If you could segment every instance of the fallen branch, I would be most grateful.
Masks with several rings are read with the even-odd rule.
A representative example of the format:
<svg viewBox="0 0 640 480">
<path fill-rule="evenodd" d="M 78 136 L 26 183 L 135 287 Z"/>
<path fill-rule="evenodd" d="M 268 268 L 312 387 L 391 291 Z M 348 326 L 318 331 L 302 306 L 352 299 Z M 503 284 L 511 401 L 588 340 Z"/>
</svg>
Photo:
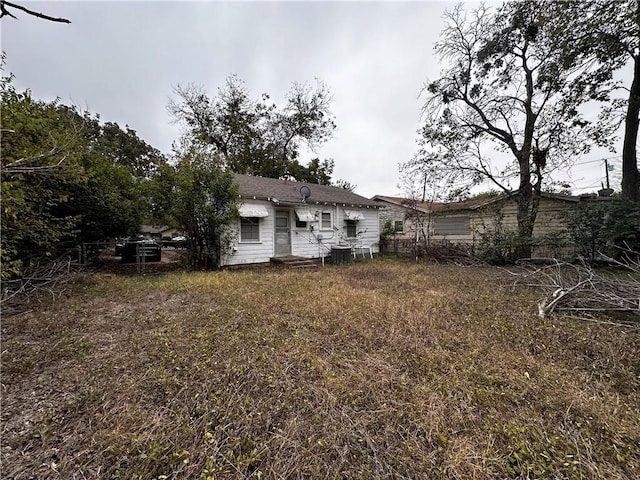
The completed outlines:
<svg viewBox="0 0 640 480">
<path fill-rule="evenodd" d="M 3 281 L 1 293 L 0 304 L 3 314 L 14 314 L 22 312 L 26 306 L 35 300 L 40 301 L 43 294 L 49 296 L 55 300 L 65 291 L 65 287 L 79 267 L 72 262 L 71 256 L 66 256 L 44 263 L 37 262 L 30 266 L 22 277 L 18 279 Z"/>
<path fill-rule="evenodd" d="M 637 264 L 621 260 L 616 262 L 618 266 L 630 269 L 632 273 L 623 275 L 618 271 L 603 270 L 598 271 L 586 264 L 573 264 L 557 261 L 553 265 L 531 268 L 524 272 L 508 272 L 516 278 L 515 285 L 539 288 L 543 293 L 543 297 L 538 303 L 538 314 L 542 319 L 558 311 L 567 311 L 588 313 L 602 313 L 625 312 L 640 316 L 640 269 L 636 270 Z"/>
</svg>

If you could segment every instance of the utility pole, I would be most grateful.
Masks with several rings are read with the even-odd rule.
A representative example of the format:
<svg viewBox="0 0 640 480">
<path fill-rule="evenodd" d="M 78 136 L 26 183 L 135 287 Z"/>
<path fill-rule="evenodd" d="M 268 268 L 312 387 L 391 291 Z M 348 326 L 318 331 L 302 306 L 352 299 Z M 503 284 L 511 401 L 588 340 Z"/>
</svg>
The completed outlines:
<svg viewBox="0 0 640 480">
<path fill-rule="evenodd" d="M 609 171 L 609 167 L 608 160 L 606 159 L 604 159 L 605 164 L 606 180 L 606 188 L 609 189 L 610 189 Z"/>
</svg>

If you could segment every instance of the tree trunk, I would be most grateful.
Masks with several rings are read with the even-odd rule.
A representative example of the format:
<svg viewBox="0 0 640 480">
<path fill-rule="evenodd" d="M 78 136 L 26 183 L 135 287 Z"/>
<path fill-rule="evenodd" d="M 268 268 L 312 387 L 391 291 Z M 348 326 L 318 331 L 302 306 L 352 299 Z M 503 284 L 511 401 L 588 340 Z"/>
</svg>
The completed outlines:
<svg viewBox="0 0 640 480">
<path fill-rule="evenodd" d="M 639 123 L 640 101 L 640 55 L 634 56 L 634 73 L 633 80 L 631 85 L 625 122 L 625 131 L 622 155 L 622 195 L 624 199 L 636 203 L 640 201 L 640 174 L 638 171 L 636 145 Z"/>
<path fill-rule="evenodd" d="M 529 161 L 531 146 L 531 141 L 528 141 L 521 151 L 518 159 L 520 172 L 520 182 L 518 190 L 517 203 L 517 240 L 514 253 L 516 258 L 531 258 L 531 242 L 536 211 L 533 207 L 533 186 L 531 182 L 531 174 Z"/>
<path fill-rule="evenodd" d="M 521 187 L 518 192 L 517 203 L 517 227 L 518 235 L 517 242 L 514 253 L 516 258 L 530 258 L 532 252 L 531 247 L 532 241 L 533 227 L 535 220 L 535 211 L 533 207 L 533 198 L 531 184 L 527 186 Z"/>
</svg>

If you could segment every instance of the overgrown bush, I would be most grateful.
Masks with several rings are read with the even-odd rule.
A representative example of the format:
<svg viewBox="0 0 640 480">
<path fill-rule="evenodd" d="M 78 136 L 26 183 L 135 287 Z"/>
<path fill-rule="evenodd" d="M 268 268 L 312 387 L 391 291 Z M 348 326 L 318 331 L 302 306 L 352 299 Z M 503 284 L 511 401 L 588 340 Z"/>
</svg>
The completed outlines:
<svg viewBox="0 0 640 480">
<path fill-rule="evenodd" d="M 517 259 L 516 254 L 520 241 L 516 231 L 504 225 L 504 214 L 497 209 L 494 214 L 494 218 L 491 225 L 483 224 L 483 229 L 479 232 L 479 241 L 476 252 L 476 256 L 480 259 L 492 265 L 502 265 L 512 263 Z"/>
<path fill-rule="evenodd" d="M 567 233 L 575 245 L 577 254 L 589 261 L 593 261 L 599 258 L 602 254 L 614 258 L 619 258 L 623 247 L 634 251 L 640 251 L 640 205 L 626 202 L 619 198 L 608 200 L 594 198 L 580 203 L 573 209 L 567 212 L 564 216 L 567 226 Z"/>
</svg>

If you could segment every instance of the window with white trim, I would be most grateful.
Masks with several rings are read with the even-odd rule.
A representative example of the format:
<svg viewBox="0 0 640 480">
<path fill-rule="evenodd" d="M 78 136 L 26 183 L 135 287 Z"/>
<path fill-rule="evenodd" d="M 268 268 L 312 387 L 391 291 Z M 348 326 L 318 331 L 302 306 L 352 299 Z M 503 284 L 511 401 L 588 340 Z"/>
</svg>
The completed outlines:
<svg viewBox="0 0 640 480">
<path fill-rule="evenodd" d="M 357 221 L 355 220 L 345 220 L 345 230 L 347 238 L 355 238 L 357 235 Z"/>
<path fill-rule="evenodd" d="M 322 211 L 321 214 L 320 228 L 323 230 L 329 230 L 332 228 L 331 213 L 332 212 L 326 211 Z"/>
<path fill-rule="evenodd" d="M 259 229 L 260 217 L 241 217 L 240 222 L 241 226 L 240 231 L 240 242 L 260 242 L 260 227 Z"/>
<path fill-rule="evenodd" d="M 394 231 L 397 232 L 404 232 L 404 222 L 402 221 L 395 221 L 394 224 Z"/>
</svg>

